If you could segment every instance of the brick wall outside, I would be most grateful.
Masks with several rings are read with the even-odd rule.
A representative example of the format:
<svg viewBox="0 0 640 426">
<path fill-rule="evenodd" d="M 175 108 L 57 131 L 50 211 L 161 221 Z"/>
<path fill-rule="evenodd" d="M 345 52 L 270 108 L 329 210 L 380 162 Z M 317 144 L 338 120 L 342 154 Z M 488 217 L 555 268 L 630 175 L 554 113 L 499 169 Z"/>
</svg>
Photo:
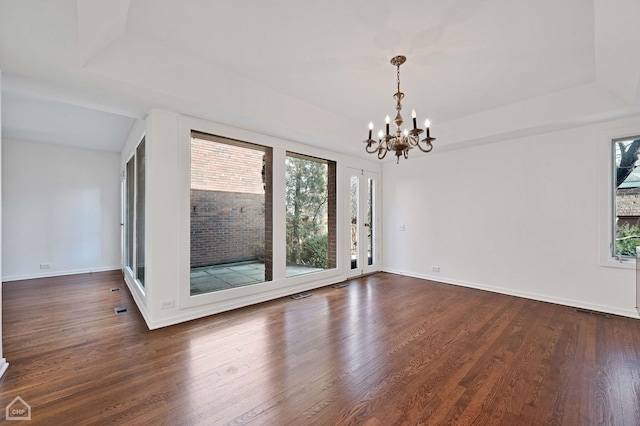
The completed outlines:
<svg viewBox="0 0 640 426">
<path fill-rule="evenodd" d="M 230 145 L 196 138 L 192 138 L 191 159 L 191 267 L 195 267 L 261 259 L 265 256 L 264 246 L 265 238 L 265 194 L 262 173 L 264 151 Z"/>
<path fill-rule="evenodd" d="M 264 195 L 216 191 L 191 190 L 191 267 L 207 266 L 218 264 L 254 260 L 264 257 L 264 234 L 265 230 L 264 209 Z"/>
<path fill-rule="evenodd" d="M 627 189 L 618 189 L 616 197 L 617 211 L 619 216 L 640 216 L 640 188 L 629 188 Z"/>
<path fill-rule="evenodd" d="M 625 223 L 633 226 L 638 224 L 640 220 L 640 188 L 628 188 L 624 189 L 618 189 L 616 196 L 616 208 L 618 220 L 617 225 L 620 226 Z"/>
<path fill-rule="evenodd" d="M 258 150 L 230 145 L 196 138 L 192 138 L 191 151 L 191 189 L 261 194 L 265 194 L 262 178 L 263 152 Z"/>
</svg>

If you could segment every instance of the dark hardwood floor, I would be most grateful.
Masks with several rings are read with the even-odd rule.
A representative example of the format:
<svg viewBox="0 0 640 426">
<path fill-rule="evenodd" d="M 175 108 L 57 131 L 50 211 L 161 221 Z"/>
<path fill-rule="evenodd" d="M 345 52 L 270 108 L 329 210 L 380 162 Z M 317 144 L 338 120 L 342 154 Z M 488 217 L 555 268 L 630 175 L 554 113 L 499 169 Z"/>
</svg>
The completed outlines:
<svg viewBox="0 0 640 426">
<path fill-rule="evenodd" d="M 118 272 L 4 283 L 3 324 L 4 355 L 11 365 L 0 382 L 0 410 L 19 395 L 32 407 L 32 423 L 51 425 L 109 424 L 174 425 L 438 425 L 442 424 L 563 425 L 638 425 L 640 417 L 640 320 L 612 316 L 608 318 L 574 312 L 572 308 L 384 273 L 350 281 L 349 287 L 316 289 L 311 297 L 296 301 L 286 298 L 158 330 L 148 331 Z M 127 305 L 129 312 L 115 316 L 114 306 Z M 108 292 L 119 285 L 121 292 Z"/>
</svg>

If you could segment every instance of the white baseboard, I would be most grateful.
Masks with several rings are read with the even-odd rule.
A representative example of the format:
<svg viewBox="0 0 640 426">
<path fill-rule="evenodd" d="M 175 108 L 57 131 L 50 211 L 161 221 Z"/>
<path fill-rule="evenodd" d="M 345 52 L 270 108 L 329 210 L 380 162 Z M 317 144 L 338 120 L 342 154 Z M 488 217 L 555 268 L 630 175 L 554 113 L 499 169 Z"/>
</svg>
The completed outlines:
<svg viewBox="0 0 640 426">
<path fill-rule="evenodd" d="M 264 292 L 262 292 L 235 299 L 189 308 L 178 310 L 174 316 L 151 321 L 145 318 L 148 328 L 152 330 L 173 325 L 223 312 L 248 306 L 284 297 L 303 292 L 309 291 L 345 281 L 346 277 L 341 274 L 319 280 L 315 280 L 308 282 L 304 282 Z"/>
<path fill-rule="evenodd" d="M 454 285 L 488 291 L 496 293 L 520 297 L 528 299 L 546 302 L 595 311 L 628 317 L 640 320 L 640 316 L 636 310 L 595 304 L 578 300 L 560 298 L 542 294 L 519 291 L 505 288 L 491 286 L 475 283 L 456 280 L 440 276 L 434 276 L 390 268 L 383 268 L 383 272 L 385 272 L 444 283 Z"/>
<path fill-rule="evenodd" d="M 73 275 L 89 273 L 101 272 L 117 270 L 121 270 L 123 268 L 119 265 L 117 266 L 99 267 L 95 268 L 76 270 L 57 271 L 53 272 L 52 271 L 44 272 L 36 274 L 30 274 L 24 275 L 3 277 L 2 282 L 18 281 L 32 279 L 54 277 L 58 276 Z"/>
<path fill-rule="evenodd" d="M 6 371 L 9 365 L 5 358 L 1 358 L 0 361 L 0 377 L 2 377 Z"/>
</svg>

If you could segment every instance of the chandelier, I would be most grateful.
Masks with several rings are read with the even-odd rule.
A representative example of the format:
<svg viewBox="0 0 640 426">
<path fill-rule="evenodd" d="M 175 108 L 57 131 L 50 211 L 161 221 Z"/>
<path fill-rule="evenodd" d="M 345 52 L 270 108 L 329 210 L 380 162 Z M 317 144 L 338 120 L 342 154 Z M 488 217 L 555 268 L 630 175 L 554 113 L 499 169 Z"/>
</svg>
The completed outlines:
<svg viewBox="0 0 640 426">
<path fill-rule="evenodd" d="M 395 151 L 395 155 L 399 164 L 400 157 L 408 158 L 409 150 L 417 146 L 422 152 L 429 153 L 433 148 L 432 142 L 437 138 L 430 137 L 430 123 L 428 119 L 425 120 L 426 137 L 420 141 L 420 136 L 424 131 L 417 128 L 416 121 L 416 111 L 412 110 L 413 130 L 402 130 L 401 127 L 404 121 L 401 114 L 402 106 L 401 102 L 405 95 L 400 90 L 400 66 L 406 61 L 406 57 L 400 55 L 392 58 L 390 62 L 397 67 L 397 91 L 393 96 L 396 101 L 396 108 L 397 114 L 393 121 L 396 126 L 396 130 L 392 135 L 390 132 L 390 117 L 386 115 L 386 133 L 381 129 L 378 133 L 378 141 L 372 140 L 373 122 L 369 122 L 369 134 L 368 139 L 363 142 L 366 143 L 365 151 L 371 154 L 377 153 L 378 159 L 382 160 L 386 155 L 388 151 Z"/>
</svg>

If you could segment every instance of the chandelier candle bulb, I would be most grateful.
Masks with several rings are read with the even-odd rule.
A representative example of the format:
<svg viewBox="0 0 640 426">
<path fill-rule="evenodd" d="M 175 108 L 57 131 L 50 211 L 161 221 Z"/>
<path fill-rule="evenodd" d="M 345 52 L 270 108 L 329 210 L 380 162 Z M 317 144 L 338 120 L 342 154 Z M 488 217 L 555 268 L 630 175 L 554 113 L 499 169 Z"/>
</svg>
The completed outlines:
<svg viewBox="0 0 640 426">
<path fill-rule="evenodd" d="M 413 128 L 414 130 L 417 129 L 416 118 L 416 112 L 414 108 L 412 111 Z"/>
<path fill-rule="evenodd" d="M 429 138 L 430 136 L 430 123 L 429 119 L 426 119 L 425 121 L 426 137 Z"/>
<path fill-rule="evenodd" d="M 386 127 L 386 135 L 387 135 L 391 134 L 389 133 L 390 117 L 387 115 L 385 119 Z"/>
<path fill-rule="evenodd" d="M 372 136 L 373 123 L 371 121 L 369 124 L 369 134 L 368 139 L 371 140 Z"/>
<path fill-rule="evenodd" d="M 382 139 L 384 135 L 382 130 L 379 130 L 378 134 L 378 138 L 381 140 Z"/>
</svg>

